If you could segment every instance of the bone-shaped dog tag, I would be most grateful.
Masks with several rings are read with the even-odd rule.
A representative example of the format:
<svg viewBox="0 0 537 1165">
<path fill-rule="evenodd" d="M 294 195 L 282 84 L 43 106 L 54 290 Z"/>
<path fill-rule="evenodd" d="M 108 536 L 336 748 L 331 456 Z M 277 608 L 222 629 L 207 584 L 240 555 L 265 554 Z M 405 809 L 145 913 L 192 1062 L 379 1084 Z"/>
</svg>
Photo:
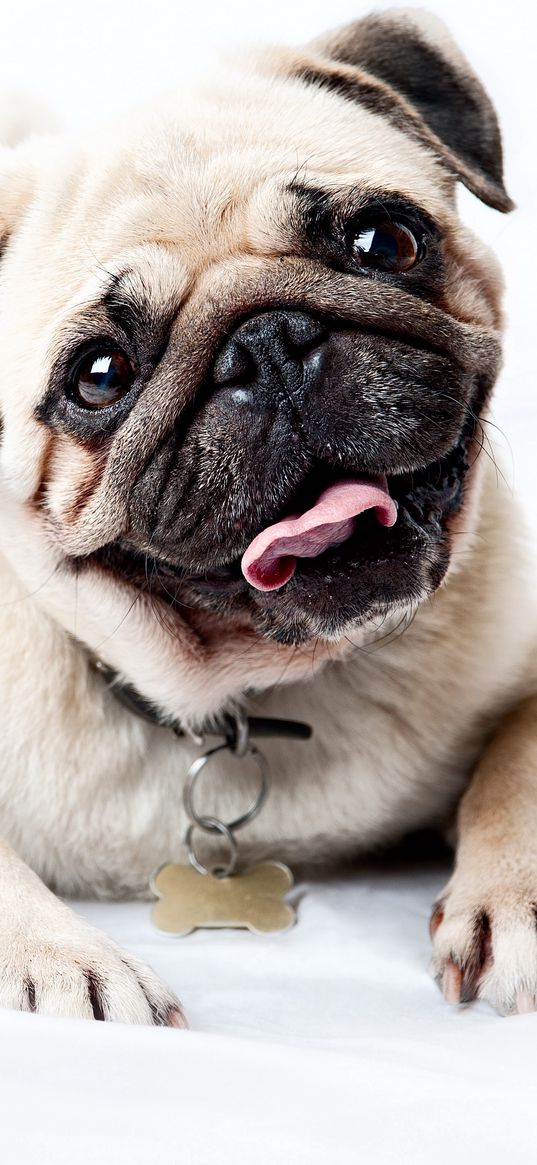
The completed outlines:
<svg viewBox="0 0 537 1165">
<path fill-rule="evenodd" d="M 168 864 L 162 867 L 152 879 L 151 887 L 159 900 L 153 908 L 152 917 L 155 924 L 161 931 L 178 936 L 183 936 L 198 928 L 247 928 L 255 934 L 265 934 L 287 930 L 295 924 L 296 912 L 283 898 L 293 885 L 292 874 L 286 866 L 277 862 L 266 862 L 253 867 L 243 873 L 225 877 L 217 877 L 209 873 L 201 874 L 188 865 Z"/>
</svg>

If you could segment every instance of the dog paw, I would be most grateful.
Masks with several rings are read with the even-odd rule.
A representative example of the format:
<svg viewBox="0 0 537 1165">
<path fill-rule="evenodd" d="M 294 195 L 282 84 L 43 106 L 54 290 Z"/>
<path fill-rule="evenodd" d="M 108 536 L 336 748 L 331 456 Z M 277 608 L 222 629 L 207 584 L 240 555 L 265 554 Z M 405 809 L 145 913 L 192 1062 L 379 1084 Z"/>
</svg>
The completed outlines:
<svg viewBox="0 0 537 1165">
<path fill-rule="evenodd" d="M 187 1026 L 179 1001 L 154 972 L 140 960 L 124 952 L 111 941 L 78 918 L 66 907 L 60 928 L 57 919 L 48 927 L 42 925 L 28 933 L 16 933 L 0 937 L 0 1006 L 23 1011 L 33 1011 L 52 1016 L 75 1017 L 118 1022 L 183 1028 Z"/>
<path fill-rule="evenodd" d="M 430 926 L 433 949 L 431 971 L 449 1004 L 466 1003 L 476 999 L 485 1000 L 503 1016 L 537 1010 L 537 883 L 532 894 L 531 886 L 500 886 L 476 892 L 469 889 L 467 880 L 456 874 L 433 909 Z"/>
</svg>

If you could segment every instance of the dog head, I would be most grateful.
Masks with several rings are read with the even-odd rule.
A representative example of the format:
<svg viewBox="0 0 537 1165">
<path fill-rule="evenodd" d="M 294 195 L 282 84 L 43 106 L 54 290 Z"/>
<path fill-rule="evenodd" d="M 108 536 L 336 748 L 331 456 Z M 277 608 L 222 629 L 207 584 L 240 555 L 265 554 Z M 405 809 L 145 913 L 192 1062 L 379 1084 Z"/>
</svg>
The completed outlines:
<svg viewBox="0 0 537 1165">
<path fill-rule="evenodd" d="M 500 135 L 490 100 L 444 29 L 431 19 L 400 12 L 367 18 L 306 48 L 249 56 L 193 95 L 176 95 L 143 113 L 79 140 L 43 137 L 3 151 L 0 176 L 2 489 L 8 551 L 19 573 L 41 588 L 38 600 L 91 647 L 107 642 L 102 654 L 154 699 L 177 712 L 177 678 L 190 692 L 179 703 L 183 716 L 221 705 L 229 694 L 273 682 L 287 660 L 293 678 L 314 643 L 343 643 L 349 627 L 366 627 L 424 600 L 441 584 L 454 554 L 454 533 L 476 480 L 480 424 L 498 368 L 501 282 L 493 259 L 460 224 L 454 203 L 457 180 L 499 211 L 511 208 L 503 185 Z M 76 583 L 80 595 L 76 628 L 66 594 Z M 43 579 L 31 573 L 38 558 Z"/>
</svg>

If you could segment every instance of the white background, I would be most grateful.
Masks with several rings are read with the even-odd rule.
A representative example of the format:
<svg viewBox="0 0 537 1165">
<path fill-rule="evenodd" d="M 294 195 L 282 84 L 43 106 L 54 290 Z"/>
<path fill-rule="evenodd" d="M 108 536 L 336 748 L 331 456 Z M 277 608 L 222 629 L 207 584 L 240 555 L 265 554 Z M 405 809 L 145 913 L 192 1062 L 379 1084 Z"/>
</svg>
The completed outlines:
<svg viewBox="0 0 537 1165">
<path fill-rule="evenodd" d="M 83 912 L 129 948 L 147 958 L 183 997 L 194 1031 L 190 1033 L 75 1023 L 0 1013 L 0 1143 L 5 1161 L 61 1163 L 158 1162 L 180 1165 L 359 1162 L 396 1165 L 528 1163 L 536 1158 L 537 1015 L 500 1021 L 483 1006 L 455 1011 L 447 1007 L 426 975 L 428 907 L 444 881 L 443 869 L 367 870 L 306 886 L 297 928 L 281 939 L 258 939 L 242 933 L 200 934 L 178 942 L 153 935 L 144 905 L 84 905 Z M 202 0 L 186 5 L 166 0 L 31 3 L 1 0 L 2 87 L 38 93 L 66 124 L 81 126 L 209 66 L 212 55 L 224 44 L 256 40 L 297 42 L 370 9 L 363 3 L 273 0 L 271 4 Z M 448 0 L 428 6 L 444 17 L 487 86 L 499 110 L 504 133 L 508 189 L 519 209 L 505 218 L 461 194 L 462 214 L 499 252 L 508 282 L 506 360 L 495 407 L 509 476 L 532 519 L 537 486 L 534 289 L 536 253 L 535 85 L 536 79 L 534 5 Z"/>
</svg>

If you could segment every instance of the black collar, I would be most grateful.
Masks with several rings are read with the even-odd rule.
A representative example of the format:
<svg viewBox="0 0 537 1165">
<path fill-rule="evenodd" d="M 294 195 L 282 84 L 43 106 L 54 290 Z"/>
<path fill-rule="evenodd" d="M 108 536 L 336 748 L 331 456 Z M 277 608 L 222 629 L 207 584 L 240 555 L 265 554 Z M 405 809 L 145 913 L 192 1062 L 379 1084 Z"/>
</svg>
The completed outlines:
<svg viewBox="0 0 537 1165">
<path fill-rule="evenodd" d="M 175 735 L 180 737 L 189 735 L 178 722 L 166 717 L 156 706 L 142 695 L 131 685 L 120 680 L 118 673 L 95 657 L 90 661 L 93 668 L 102 678 L 116 699 L 132 713 L 153 724 L 170 729 Z M 266 717 L 247 717 L 246 722 L 249 737 L 266 738 L 275 737 L 300 740 L 309 740 L 312 735 L 312 727 L 304 722 Z M 203 732 L 213 735 L 223 736 L 233 750 L 237 742 L 237 721 L 233 716 L 225 714 L 218 719 L 209 721 Z"/>
</svg>

